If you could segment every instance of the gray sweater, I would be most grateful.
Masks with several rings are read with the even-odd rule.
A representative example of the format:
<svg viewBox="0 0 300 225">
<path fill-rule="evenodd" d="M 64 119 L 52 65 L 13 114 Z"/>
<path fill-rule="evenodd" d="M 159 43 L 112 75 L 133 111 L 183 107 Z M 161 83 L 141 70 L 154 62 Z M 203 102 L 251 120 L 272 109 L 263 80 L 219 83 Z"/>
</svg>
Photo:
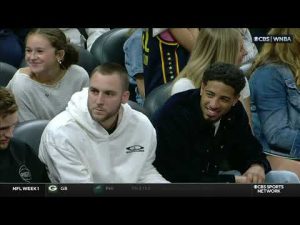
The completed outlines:
<svg viewBox="0 0 300 225">
<path fill-rule="evenodd" d="M 31 79 L 28 75 L 23 73 L 18 70 L 12 79 L 7 86 L 14 93 L 19 110 L 19 120 L 20 122 L 28 120 L 41 119 L 51 119 L 66 108 L 68 102 L 73 94 L 74 93 L 81 90 L 84 87 L 88 87 L 89 81 L 89 77 L 87 72 L 81 67 L 77 65 L 70 66 L 65 75 L 60 81 L 53 85 L 49 85 L 43 84 Z"/>
</svg>

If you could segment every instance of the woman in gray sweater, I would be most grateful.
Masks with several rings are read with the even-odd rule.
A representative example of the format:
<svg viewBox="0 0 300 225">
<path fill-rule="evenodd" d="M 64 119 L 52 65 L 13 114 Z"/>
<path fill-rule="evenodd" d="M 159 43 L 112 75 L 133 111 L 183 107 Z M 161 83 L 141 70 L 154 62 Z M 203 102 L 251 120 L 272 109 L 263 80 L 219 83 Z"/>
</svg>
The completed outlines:
<svg viewBox="0 0 300 225">
<path fill-rule="evenodd" d="M 78 53 L 72 45 L 67 42 L 67 38 L 61 30 L 54 28 L 38 28 L 30 31 L 27 36 L 26 40 L 25 57 L 28 67 L 20 68 L 14 76 L 7 86 L 14 93 L 19 109 L 19 120 L 22 121 L 37 119 L 51 119 L 60 112 L 64 110 L 73 93 L 79 91 L 84 87 L 88 87 L 89 78 L 88 73 L 81 67 L 75 64 L 78 60 Z"/>
</svg>

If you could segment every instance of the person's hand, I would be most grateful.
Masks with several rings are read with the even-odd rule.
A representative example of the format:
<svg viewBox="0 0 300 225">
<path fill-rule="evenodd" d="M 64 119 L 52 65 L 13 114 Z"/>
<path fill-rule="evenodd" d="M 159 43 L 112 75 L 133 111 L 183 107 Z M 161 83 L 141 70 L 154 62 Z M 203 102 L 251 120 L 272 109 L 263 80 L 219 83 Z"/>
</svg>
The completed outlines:
<svg viewBox="0 0 300 225">
<path fill-rule="evenodd" d="M 250 183 L 247 178 L 246 176 L 235 176 L 235 183 L 244 184 L 249 184 Z"/>
<path fill-rule="evenodd" d="M 265 173 L 264 169 L 261 165 L 257 164 L 253 164 L 243 175 L 244 176 L 247 178 L 247 182 L 252 183 L 264 183 L 265 179 Z"/>
</svg>

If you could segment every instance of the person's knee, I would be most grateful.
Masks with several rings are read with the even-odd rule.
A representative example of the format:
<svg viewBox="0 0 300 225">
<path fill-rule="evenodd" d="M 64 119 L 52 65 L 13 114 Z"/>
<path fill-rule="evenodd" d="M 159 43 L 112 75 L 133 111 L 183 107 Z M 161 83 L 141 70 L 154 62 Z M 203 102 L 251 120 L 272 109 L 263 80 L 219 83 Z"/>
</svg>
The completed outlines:
<svg viewBox="0 0 300 225">
<path fill-rule="evenodd" d="M 299 177 L 293 172 L 289 171 L 270 171 L 270 172 L 266 174 L 265 184 L 266 183 L 300 183 Z"/>
</svg>

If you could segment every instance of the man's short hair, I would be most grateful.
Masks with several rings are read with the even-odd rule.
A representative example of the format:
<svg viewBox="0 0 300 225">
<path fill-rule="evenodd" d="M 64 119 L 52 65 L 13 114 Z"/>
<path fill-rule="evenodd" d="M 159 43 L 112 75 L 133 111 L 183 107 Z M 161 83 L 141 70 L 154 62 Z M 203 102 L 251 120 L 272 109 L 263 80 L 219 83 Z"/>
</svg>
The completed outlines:
<svg viewBox="0 0 300 225">
<path fill-rule="evenodd" d="M 128 91 L 129 87 L 128 73 L 124 67 L 117 63 L 105 63 L 98 66 L 92 71 L 91 76 L 91 77 L 97 72 L 101 73 L 103 75 L 107 75 L 118 74 L 122 82 L 123 91 Z"/>
<path fill-rule="evenodd" d="M 3 118 L 7 116 L 8 115 L 15 113 L 18 109 L 14 96 L 7 88 L 1 87 L 0 88 L 0 117 Z"/>
<path fill-rule="evenodd" d="M 206 70 L 203 75 L 203 80 L 202 80 L 205 85 L 209 81 L 218 81 L 222 82 L 227 85 L 231 86 L 235 91 L 235 95 L 239 94 L 244 87 L 246 82 L 245 80 L 245 76 L 241 70 L 236 66 L 232 64 L 218 62 L 213 64 L 207 69 Z"/>
</svg>

